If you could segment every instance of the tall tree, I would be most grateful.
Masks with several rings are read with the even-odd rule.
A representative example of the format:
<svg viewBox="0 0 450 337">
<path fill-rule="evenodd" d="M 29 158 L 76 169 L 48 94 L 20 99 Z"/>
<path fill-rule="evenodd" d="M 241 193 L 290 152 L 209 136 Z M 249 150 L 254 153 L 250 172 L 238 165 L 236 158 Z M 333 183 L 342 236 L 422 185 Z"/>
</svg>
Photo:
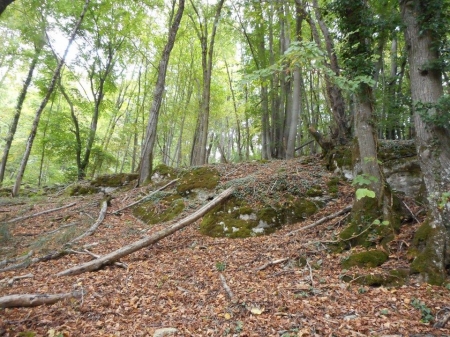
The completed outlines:
<svg viewBox="0 0 450 337">
<path fill-rule="evenodd" d="M 161 105 L 165 84 L 167 69 L 171 52 L 173 48 L 178 30 L 183 14 L 185 2 L 184 0 L 179 0 L 178 7 L 175 17 L 174 17 L 169 30 L 167 42 L 163 50 L 158 69 L 158 76 L 153 95 L 153 102 L 150 111 L 150 117 L 148 121 L 144 145 L 141 160 L 139 172 L 139 184 L 143 183 L 151 177 L 153 150 L 156 139 L 156 135 L 159 113 Z M 172 10 L 174 10 L 176 3 L 174 0 L 172 4 Z"/>
<path fill-rule="evenodd" d="M 450 110 L 450 96 L 444 94 L 442 80 L 442 71 L 446 61 L 440 53 L 447 48 L 444 43 L 448 35 L 448 27 L 450 23 L 449 10 L 450 5 L 448 0 L 433 0 L 429 1 L 419 0 L 400 1 L 402 17 L 406 27 L 405 34 L 408 53 L 411 84 L 411 94 L 413 102 L 417 152 L 427 191 L 430 212 L 427 220 L 420 230 L 422 237 L 417 236 L 423 246 L 412 264 L 412 270 L 421 273 L 429 283 L 438 284 L 444 282 L 450 267 L 450 133 L 449 122 Z"/>
<path fill-rule="evenodd" d="M 12 192 L 13 196 L 17 196 L 20 188 L 21 183 L 27 164 L 31 151 L 38 127 L 41 115 L 47 104 L 53 92 L 60 74 L 62 67 L 64 66 L 65 60 L 69 51 L 70 47 L 74 40 L 82 23 L 89 6 L 90 0 L 86 0 L 81 14 L 72 31 L 70 35 L 68 43 L 63 55 L 58 64 L 55 70 L 51 81 L 49 85 L 46 93 L 40 105 L 35 114 L 33 122 L 31 131 L 28 138 L 25 151 L 17 174 L 15 183 Z"/>
<path fill-rule="evenodd" d="M 203 16 L 192 0 L 191 4 L 194 10 L 196 18 L 192 15 L 189 16 L 192 22 L 201 46 L 202 58 L 202 93 L 201 104 L 195 131 L 191 154 L 191 165 L 202 165 L 207 163 L 207 150 L 208 130 L 210 109 L 211 91 L 211 80 L 213 65 L 214 47 L 216 34 L 223 5 L 226 0 L 219 0 L 215 7 L 215 12 L 211 34 L 209 34 L 208 16 L 205 12 Z"/>
</svg>

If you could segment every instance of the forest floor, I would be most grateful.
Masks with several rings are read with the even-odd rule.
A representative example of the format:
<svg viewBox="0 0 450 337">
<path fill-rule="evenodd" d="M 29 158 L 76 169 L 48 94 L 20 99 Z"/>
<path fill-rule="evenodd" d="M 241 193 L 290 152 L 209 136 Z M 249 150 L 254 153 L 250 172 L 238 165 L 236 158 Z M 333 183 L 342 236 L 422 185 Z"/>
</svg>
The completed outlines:
<svg viewBox="0 0 450 337">
<path fill-rule="evenodd" d="M 72 249 L 74 253 L 30 264 L 24 268 L 0 272 L 0 297 L 15 294 L 55 294 L 83 290 L 83 296 L 36 307 L 0 309 L 0 336 L 154 336 L 155 331 L 162 328 L 176 328 L 181 336 L 450 336 L 450 323 L 439 329 L 433 327 L 434 320 L 439 320 L 450 311 L 450 289 L 420 283 L 413 279 L 399 287 L 371 287 L 358 284 L 356 274 L 360 273 L 386 273 L 389 269 L 408 267 L 407 250 L 414 232 L 420 224 L 415 221 L 405 225 L 389 246 L 389 261 L 380 267 L 368 270 L 343 270 L 340 263 L 351 251 L 335 254 L 326 247 L 326 241 L 335 240 L 337 232 L 343 229 L 345 214 L 307 230 L 290 233 L 352 204 L 354 189 L 349 185 L 341 182 L 337 198 L 313 216 L 300 223 L 287 226 L 270 235 L 239 239 L 213 238 L 199 234 L 198 221 L 150 246 L 121 259 L 127 268 L 111 265 L 96 271 L 73 276 L 55 276 L 59 272 L 92 259 L 83 249 L 99 255 L 104 255 L 167 226 L 160 224 L 150 227 L 134 217 L 129 209 L 116 216 L 111 213 L 150 192 L 150 187 L 116 189 L 112 194 L 113 199 L 105 219 L 94 234 L 79 241 Z M 34 251 L 33 257 L 49 256 L 71 238 L 86 230 L 97 219 L 103 194 L 74 197 L 54 192 L 50 195 L 14 198 L 0 198 L 0 270 L 8 265 L 5 260 Z M 318 162 L 305 166 L 297 161 L 272 163 L 269 169 L 285 164 L 300 178 L 322 170 Z M 243 163 L 222 167 L 227 176 L 251 174 L 262 168 L 256 164 Z M 76 204 L 60 210 L 8 224 L 9 220 L 65 205 Z M 259 175 L 270 185 L 273 175 L 266 171 Z M 420 207 L 409 201 L 410 210 L 417 212 Z M 344 275 L 350 276 L 351 282 L 343 282 Z M 29 274 L 27 278 L 13 279 Z"/>
</svg>

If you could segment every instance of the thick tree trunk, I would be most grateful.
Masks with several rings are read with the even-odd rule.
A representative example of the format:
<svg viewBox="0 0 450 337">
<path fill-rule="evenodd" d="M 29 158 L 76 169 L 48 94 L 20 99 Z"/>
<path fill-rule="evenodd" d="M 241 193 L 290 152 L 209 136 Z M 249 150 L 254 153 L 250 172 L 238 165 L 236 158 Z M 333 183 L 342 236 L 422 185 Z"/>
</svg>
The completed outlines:
<svg viewBox="0 0 450 337">
<path fill-rule="evenodd" d="M 421 273 L 426 281 L 433 284 L 441 284 L 448 275 L 450 264 L 450 140 L 450 133 L 447 125 L 438 125 L 433 122 L 425 122 L 422 115 L 431 119 L 439 114 L 435 105 L 443 95 L 443 90 L 441 74 L 440 70 L 426 69 L 429 65 L 438 63 L 439 57 L 436 45 L 445 36 L 438 36 L 429 30 L 423 28 L 418 21 L 420 14 L 428 5 L 425 1 L 419 0 L 406 1 L 400 0 L 402 17 L 406 27 L 405 38 L 407 45 L 410 68 L 411 90 L 414 112 L 414 122 L 416 133 L 416 144 L 420 166 L 423 173 L 428 196 L 430 212 L 427 221 L 416 234 L 415 241 L 421 244 L 417 247 L 418 253 L 412 264 L 412 271 Z M 442 13 L 435 13 L 431 17 L 437 20 Z"/>
<path fill-rule="evenodd" d="M 151 175 L 152 167 L 153 151 L 156 138 L 157 127 L 160 109 L 164 91 L 166 75 L 171 52 L 173 48 L 181 19 L 183 14 L 185 1 L 183 0 L 179 0 L 178 9 L 176 15 L 169 31 L 168 40 L 164 48 L 159 65 L 158 76 L 153 96 L 153 100 L 146 132 L 146 136 L 142 153 L 139 175 L 139 185 L 150 179 Z"/>
<path fill-rule="evenodd" d="M 8 134 L 6 138 L 5 146 L 3 152 L 2 159 L 0 165 L 0 187 L 3 181 L 7 163 L 8 157 L 12 142 L 16 132 L 22 109 L 23 104 L 25 100 L 28 91 L 28 87 L 30 86 L 35 68 L 38 62 L 39 56 L 42 50 L 42 46 L 38 46 L 33 57 L 28 73 L 22 88 L 16 104 L 14 117 L 10 126 Z"/>
<path fill-rule="evenodd" d="M 41 115 L 46 106 L 55 87 L 69 50 L 71 45 L 73 42 L 84 18 L 86 12 L 89 6 L 90 0 L 86 0 L 81 14 L 77 23 L 72 32 L 70 36 L 69 41 L 64 53 L 55 70 L 51 81 L 44 98 L 35 114 L 35 116 L 30 134 L 27 141 L 25 152 L 22 159 L 20 166 L 12 192 L 13 196 L 17 196 L 26 167 L 31 151 L 39 123 Z"/>
<path fill-rule="evenodd" d="M 90 271 L 96 270 L 107 264 L 114 262 L 123 257 L 157 242 L 194 222 L 207 213 L 207 212 L 227 198 L 233 193 L 234 189 L 230 187 L 194 213 L 169 227 L 158 232 L 150 236 L 146 236 L 140 240 L 119 249 L 113 252 L 79 266 L 68 269 L 57 274 L 57 276 L 64 276 L 75 275 Z"/>
</svg>

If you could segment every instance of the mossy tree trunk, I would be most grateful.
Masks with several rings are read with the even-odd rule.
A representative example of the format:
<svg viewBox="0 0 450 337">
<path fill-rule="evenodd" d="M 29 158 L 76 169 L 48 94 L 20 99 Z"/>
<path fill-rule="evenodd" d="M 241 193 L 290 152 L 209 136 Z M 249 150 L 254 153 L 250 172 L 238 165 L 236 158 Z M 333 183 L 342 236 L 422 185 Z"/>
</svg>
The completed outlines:
<svg viewBox="0 0 450 337">
<path fill-rule="evenodd" d="M 443 113 L 449 113 L 439 109 L 437 105 L 442 98 L 449 100 L 443 93 L 441 65 L 445 62 L 440 57 L 439 52 L 443 47 L 443 42 L 446 36 L 449 22 L 443 13 L 448 13 L 448 6 L 445 1 L 437 0 L 427 1 L 419 0 L 405 1 L 400 1 L 403 22 L 406 28 L 405 37 L 407 45 L 410 68 L 411 90 L 414 112 L 414 123 L 416 131 L 416 148 L 428 195 L 429 215 L 427 220 L 417 232 L 415 236 L 415 259 L 411 266 L 413 272 L 421 273 L 426 281 L 433 284 L 442 284 L 449 275 L 450 265 L 450 134 L 448 124 L 448 118 L 443 118 Z"/>
</svg>

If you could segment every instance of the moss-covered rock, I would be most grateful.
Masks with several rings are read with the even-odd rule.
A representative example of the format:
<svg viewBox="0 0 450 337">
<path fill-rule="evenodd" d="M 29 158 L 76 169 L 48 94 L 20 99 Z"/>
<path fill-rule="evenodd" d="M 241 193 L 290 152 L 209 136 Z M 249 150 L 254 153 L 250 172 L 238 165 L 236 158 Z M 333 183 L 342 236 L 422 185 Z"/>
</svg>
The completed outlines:
<svg viewBox="0 0 450 337">
<path fill-rule="evenodd" d="M 101 186 L 106 187 L 118 187 L 126 185 L 132 181 L 137 179 L 138 178 L 138 174 L 134 173 L 119 173 L 121 174 L 104 175 L 96 177 L 91 183 L 92 186 L 96 186 L 97 187 Z"/>
<path fill-rule="evenodd" d="M 78 196 L 95 194 L 99 192 L 100 192 L 100 188 L 93 186 L 82 184 L 75 184 L 77 185 L 73 185 L 68 191 L 68 194 L 71 196 Z"/>
<path fill-rule="evenodd" d="M 219 172 L 215 169 L 211 167 L 206 166 L 202 167 L 196 167 L 185 172 L 181 176 L 178 182 L 177 187 L 177 192 L 182 195 L 188 194 L 196 189 L 214 189 L 218 185 L 220 177 Z"/>
<path fill-rule="evenodd" d="M 183 200 L 180 195 L 176 194 L 169 194 L 161 198 L 155 197 L 154 199 L 150 200 L 138 205 L 133 208 L 133 214 L 140 219 L 145 222 L 149 224 L 156 224 L 169 221 L 173 219 L 181 213 L 185 208 L 185 204 Z"/>
<path fill-rule="evenodd" d="M 347 258 L 342 261 L 341 264 L 343 268 L 348 269 L 354 266 L 369 268 L 373 268 L 381 265 L 388 260 L 388 255 L 386 252 L 379 250 L 372 250 L 368 251 L 357 253 L 351 255 Z"/>
<path fill-rule="evenodd" d="M 286 224 L 290 224 L 301 221 L 318 211 L 322 204 L 305 198 L 296 198 L 282 205 L 278 205 L 272 206 L 266 205 L 258 209 L 252 209 L 246 202 L 236 198 L 231 198 L 208 213 L 204 216 L 200 226 L 200 230 L 203 234 L 215 237 L 221 237 L 240 238 L 273 233 L 279 227 Z"/>
<path fill-rule="evenodd" d="M 306 195 L 310 197 L 315 197 L 322 196 L 324 194 L 323 191 L 323 187 L 319 185 L 314 185 L 309 189 L 307 190 Z"/>
<path fill-rule="evenodd" d="M 337 195 L 339 191 L 339 181 L 340 181 L 339 177 L 335 176 L 333 177 L 331 177 L 327 183 L 328 191 L 329 194 L 333 197 L 337 197 Z"/>
</svg>

